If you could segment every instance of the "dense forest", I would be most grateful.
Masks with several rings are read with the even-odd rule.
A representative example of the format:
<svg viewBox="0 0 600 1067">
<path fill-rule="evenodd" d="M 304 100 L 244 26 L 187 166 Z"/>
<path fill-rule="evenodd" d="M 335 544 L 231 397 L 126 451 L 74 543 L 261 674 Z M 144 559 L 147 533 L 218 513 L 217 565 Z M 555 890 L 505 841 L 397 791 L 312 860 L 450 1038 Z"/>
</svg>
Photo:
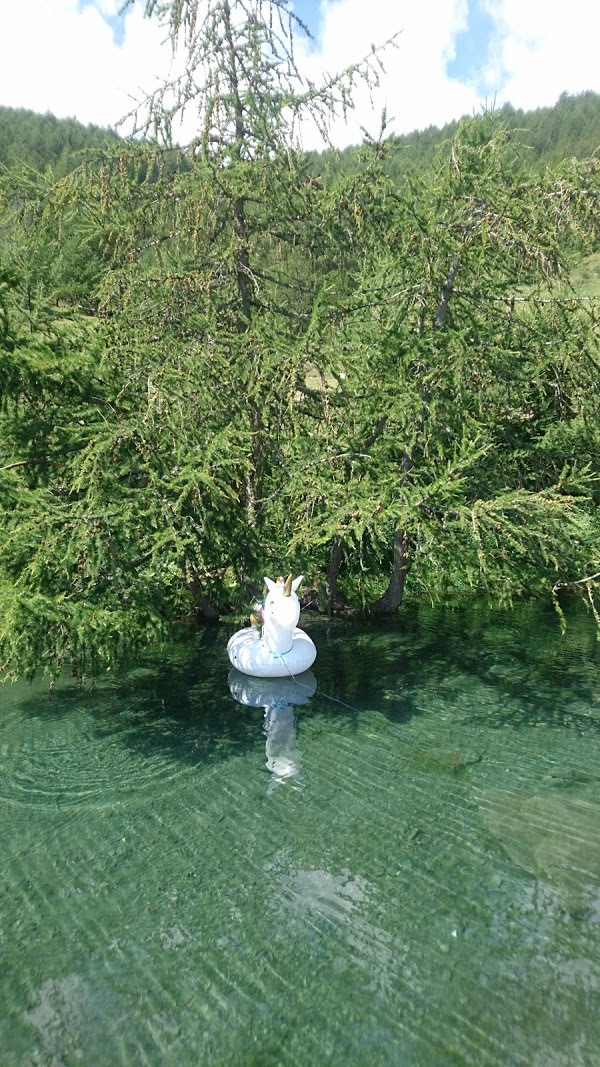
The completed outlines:
<svg viewBox="0 0 600 1067">
<path fill-rule="evenodd" d="M 593 158 L 600 150 L 600 94 L 589 91 L 576 95 L 562 94 L 556 105 L 529 111 L 518 110 L 507 104 L 496 111 L 497 119 L 525 149 L 525 163 L 540 168 L 574 157 L 580 159 Z M 73 119 L 57 119 L 52 114 L 40 115 L 31 111 L 0 106 L 0 164 L 11 164 L 18 160 L 35 169 L 43 171 L 49 165 L 59 177 L 77 165 L 81 152 L 106 147 L 120 139 L 115 131 L 90 125 L 85 126 Z M 401 136 L 392 135 L 388 138 L 387 169 L 396 180 L 408 171 L 423 170 L 432 165 L 441 144 L 449 142 L 457 133 L 459 122 L 454 121 L 441 128 L 433 126 Z M 320 174 L 357 172 L 361 167 L 361 152 L 357 145 L 340 151 L 334 150 L 308 154 L 311 171 Z"/>
<path fill-rule="evenodd" d="M 119 140 L 117 132 L 92 125 L 85 126 L 74 119 L 58 119 L 52 114 L 41 115 L 29 110 L 0 107 L 0 165 L 9 166 L 20 162 L 36 170 L 42 171 L 51 166 L 58 178 L 76 166 L 81 153 L 86 150 L 100 149 Z"/>
<path fill-rule="evenodd" d="M 377 56 L 317 89 L 303 90 L 293 51 L 295 16 L 284 0 L 211 3 L 207 19 L 195 20 L 196 0 L 147 7 L 186 52 L 183 76 L 151 97 L 137 116 L 138 139 L 73 144 L 73 160 L 53 149 L 45 162 L 7 148 L 0 186 L 0 664 L 8 676 L 69 668 L 80 677 L 118 665 L 186 620 L 244 616 L 266 573 L 303 572 L 306 599 L 325 612 L 393 613 L 407 596 L 444 600 L 477 596 L 508 607 L 519 597 L 545 596 L 561 615 L 567 597 L 578 595 L 600 626 L 595 596 L 600 586 L 600 365 L 597 294 L 581 286 L 583 264 L 595 264 L 599 228 L 600 166 L 586 118 L 583 155 L 571 145 L 557 160 L 554 134 L 540 135 L 538 154 L 514 111 L 467 118 L 436 134 L 416 166 L 399 169 L 422 135 L 364 145 L 319 168 L 293 145 L 294 120 L 307 107 L 321 126 L 351 102 L 352 79 L 371 79 Z M 180 109 L 198 109 L 198 138 L 175 153 L 143 136 L 168 127 Z M 598 97 L 563 98 L 551 113 L 564 121 L 565 108 L 598 115 Z"/>
<path fill-rule="evenodd" d="M 587 159 L 596 156 L 600 151 L 600 95 L 591 91 L 575 95 L 562 94 L 555 106 L 528 111 L 513 108 L 509 103 L 495 111 L 496 116 L 514 142 L 519 145 L 523 166 L 539 170 L 569 158 Z M 458 130 L 459 121 L 454 121 L 440 128 L 434 126 L 404 135 L 390 137 L 387 168 L 391 176 L 398 180 L 408 173 L 428 168 L 434 164 L 438 150 L 442 144 L 451 142 Z M 357 147 L 350 147 L 341 152 L 329 151 L 311 156 L 315 170 L 322 173 L 353 172 L 360 168 L 360 153 Z"/>
</svg>

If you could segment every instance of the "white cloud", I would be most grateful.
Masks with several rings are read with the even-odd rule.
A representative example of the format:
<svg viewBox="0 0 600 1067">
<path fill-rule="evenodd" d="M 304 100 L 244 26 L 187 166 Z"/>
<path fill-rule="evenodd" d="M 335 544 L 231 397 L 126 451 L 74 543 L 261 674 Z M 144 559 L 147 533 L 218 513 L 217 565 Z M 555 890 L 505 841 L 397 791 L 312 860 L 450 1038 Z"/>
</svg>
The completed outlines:
<svg viewBox="0 0 600 1067">
<path fill-rule="evenodd" d="M 118 15 L 123 5 L 122 0 L 93 0 L 96 7 L 103 15 L 110 18 Z"/>
<path fill-rule="evenodd" d="M 390 4 L 387 0 L 326 0 L 322 6 L 323 18 L 318 50 L 311 53 L 306 60 L 310 76 L 317 82 L 321 71 L 337 72 L 355 62 L 367 53 L 372 43 L 379 44 L 398 34 L 394 47 L 387 48 L 382 55 L 386 73 L 381 75 L 381 86 L 370 96 L 366 90 L 357 91 L 355 109 L 346 126 L 340 119 L 333 127 L 333 141 L 339 144 L 356 143 L 362 139 L 361 126 L 374 136 L 378 133 L 381 113 L 385 106 L 391 129 L 400 133 L 432 125 L 441 125 L 455 117 L 478 109 L 480 102 L 474 88 L 447 77 L 446 64 L 454 58 L 456 37 L 467 25 L 467 0 L 429 0 L 425 3 L 406 2 Z"/>
<path fill-rule="evenodd" d="M 82 122 L 113 126 L 130 108 L 130 97 L 152 84 L 152 78 L 165 64 L 164 51 L 160 46 L 160 33 L 154 24 L 142 18 L 141 12 L 135 8 L 127 15 L 125 40 L 121 47 L 114 44 L 112 30 L 95 7 L 89 6 L 80 11 L 76 0 L 28 0 L 27 4 L 9 4 L 2 13 L 0 43 L 0 105 L 26 108 L 43 113 L 50 111 L 58 117 L 76 117 Z M 112 12 L 116 4 L 105 0 L 103 6 Z"/>
<path fill-rule="evenodd" d="M 491 92 L 497 93 L 500 102 L 507 101 L 526 110 L 555 103 L 562 91 L 576 93 L 587 90 L 600 91 L 600 65 L 598 53 L 600 38 L 600 3 L 596 0 L 570 0 L 567 6 L 545 0 L 486 0 L 486 9 L 495 21 L 495 31 L 491 60 L 483 75 Z"/>
<path fill-rule="evenodd" d="M 458 36 L 467 26 L 468 0 L 322 0 L 320 38 L 311 51 L 298 41 L 298 52 L 311 78 L 318 82 L 321 72 L 335 73 L 366 55 L 372 42 L 378 44 L 398 32 L 397 47 L 384 53 L 385 71 L 371 101 L 363 89 L 356 92 L 356 108 L 347 127 L 338 119 L 333 130 L 334 141 L 341 145 L 362 140 L 361 127 L 376 135 L 382 108 L 386 107 L 393 131 L 405 132 L 478 111 L 483 103 L 474 83 L 483 86 L 488 99 L 508 100 L 516 107 L 530 108 L 554 103 L 562 91 L 600 90 L 600 65 L 597 54 L 600 37 L 600 0 L 569 0 L 568 8 L 546 0 L 480 0 L 494 22 L 494 34 L 486 65 L 469 84 L 447 76 L 447 64 L 454 58 Z M 122 44 L 116 44 L 111 26 L 104 20 L 118 12 L 122 0 L 96 0 L 80 10 L 79 0 L 30 0 L 5 4 L 0 19 L 0 105 L 25 108 L 103 125 L 114 125 L 131 108 L 131 99 L 154 87 L 168 69 L 171 49 L 164 42 L 165 32 L 154 21 L 143 18 L 141 3 L 128 10 Z M 315 139 L 304 132 L 307 147 Z"/>
</svg>

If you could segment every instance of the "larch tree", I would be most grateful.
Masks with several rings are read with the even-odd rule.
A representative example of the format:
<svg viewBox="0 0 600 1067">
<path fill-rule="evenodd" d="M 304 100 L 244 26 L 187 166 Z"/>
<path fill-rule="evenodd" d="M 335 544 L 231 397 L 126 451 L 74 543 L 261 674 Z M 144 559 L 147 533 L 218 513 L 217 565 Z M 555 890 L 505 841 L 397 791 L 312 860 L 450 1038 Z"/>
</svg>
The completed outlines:
<svg viewBox="0 0 600 1067">
<path fill-rule="evenodd" d="M 173 49 L 175 76 L 135 110 L 136 129 L 147 138 L 100 152 L 55 184 L 37 177 L 27 188 L 9 176 L 1 184 L 10 225 L 3 231 L 0 287 L 0 665 L 14 675 L 71 668 L 79 677 L 116 666 L 170 633 L 178 619 L 239 612 L 271 567 L 303 570 L 324 607 L 394 612 L 407 592 L 436 598 L 478 596 L 507 605 L 522 595 L 581 593 L 600 623 L 594 598 L 600 573 L 598 472 L 600 467 L 597 306 L 568 290 L 568 263 L 597 237 L 600 175 L 594 160 L 535 176 L 521 167 L 513 141 L 491 115 L 462 124 L 429 171 L 394 184 L 386 174 L 386 141 L 365 145 L 362 166 L 330 181 L 317 178 L 295 140 L 301 115 L 309 115 L 323 131 L 331 114 L 350 106 L 353 80 L 376 78 L 378 55 L 319 88 L 304 82 L 294 58 L 294 31 L 303 27 L 283 0 L 177 0 L 146 3 L 147 14 L 162 21 Z M 94 268 L 66 295 L 81 249 L 89 249 Z M 185 148 L 174 147 L 182 114 L 194 129 Z"/>
<path fill-rule="evenodd" d="M 308 343 L 315 295 L 341 254 L 321 228 L 320 187 L 310 175 L 296 141 L 297 122 L 306 115 L 324 132 L 330 116 L 351 106 L 352 83 L 377 77 L 377 55 L 318 88 L 302 79 L 294 54 L 294 31 L 305 29 L 285 2 L 253 0 L 147 3 L 145 12 L 165 25 L 181 73 L 141 103 L 135 114 L 138 132 L 154 139 L 101 152 L 24 208 L 17 191 L 6 186 L 8 199 L 21 220 L 21 234 L 46 226 L 48 252 L 59 255 L 66 226 L 76 228 L 83 245 L 100 249 L 105 269 L 93 282 L 92 317 L 72 308 L 50 315 L 53 297 L 47 284 L 39 289 L 35 307 L 45 310 L 34 331 L 21 277 L 7 292 L 0 437 L 2 503 L 6 519 L 0 537 L 0 645 L 2 661 L 14 674 L 30 673 L 40 665 L 54 673 L 67 664 L 80 676 L 114 665 L 169 632 L 174 620 L 198 612 L 211 616 L 244 598 L 282 544 L 264 501 L 266 472 L 281 468 L 283 441 L 301 433 Z M 194 114 L 194 132 L 184 150 L 172 149 L 178 117 Z M 61 318 L 60 344 L 53 331 Z"/>
<path fill-rule="evenodd" d="M 397 187 L 380 175 L 377 190 L 386 221 L 357 268 L 353 294 L 331 302 L 329 336 L 323 331 L 321 373 L 331 386 L 322 392 L 322 419 L 313 432 L 311 478 L 300 472 L 287 489 L 290 541 L 303 550 L 329 550 L 327 594 L 331 604 L 357 601 L 373 613 L 390 612 L 400 605 L 405 589 L 432 598 L 483 594 L 491 602 L 509 604 L 519 596 L 545 594 L 559 602 L 561 590 L 579 591 L 599 620 L 593 596 L 599 585 L 600 370 L 597 301 L 582 299 L 568 285 L 570 259 L 598 240 L 599 163 L 571 163 L 539 176 L 523 170 L 507 130 L 491 115 L 461 123 L 454 141 L 442 149 L 432 170 Z"/>
</svg>

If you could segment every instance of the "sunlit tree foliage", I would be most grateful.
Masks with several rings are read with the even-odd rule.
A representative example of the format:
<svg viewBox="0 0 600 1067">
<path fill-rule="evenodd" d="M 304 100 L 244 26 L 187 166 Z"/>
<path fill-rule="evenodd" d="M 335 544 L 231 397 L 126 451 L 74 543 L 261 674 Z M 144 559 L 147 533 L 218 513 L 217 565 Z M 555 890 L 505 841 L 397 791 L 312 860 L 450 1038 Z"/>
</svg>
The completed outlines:
<svg viewBox="0 0 600 1067">
<path fill-rule="evenodd" d="M 59 181 L 8 174 L 2 185 L 6 219 L 0 281 L 0 661 L 14 674 L 70 667 L 80 676 L 110 667 L 171 632 L 178 619 L 241 612 L 269 570 L 300 569 L 321 607 L 393 611 L 406 593 L 435 597 L 481 595 L 501 604 L 532 593 L 558 597 L 567 586 L 592 599 L 600 566 L 598 543 L 598 345 L 596 305 L 565 290 L 571 254 L 592 246 L 598 217 L 598 164 L 572 164 L 537 178 L 522 170 L 506 132 L 493 116 L 462 123 L 429 172 L 399 187 L 390 179 L 384 142 L 365 147 L 359 172 L 324 183 L 314 176 L 293 138 L 303 108 L 323 127 L 329 114 L 350 105 L 352 78 L 376 76 L 377 56 L 320 89 L 302 82 L 293 60 L 294 15 L 283 2 L 209 0 L 204 6 L 191 2 L 146 5 L 149 16 L 163 19 L 184 62 L 181 76 L 138 109 L 138 124 L 157 141 L 126 143 L 98 154 Z M 182 109 L 197 112 L 196 138 L 180 153 L 172 149 L 172 127 Z M 81 261 L 81 291 L 70 297 L 63 284 Z"/>
</svg>

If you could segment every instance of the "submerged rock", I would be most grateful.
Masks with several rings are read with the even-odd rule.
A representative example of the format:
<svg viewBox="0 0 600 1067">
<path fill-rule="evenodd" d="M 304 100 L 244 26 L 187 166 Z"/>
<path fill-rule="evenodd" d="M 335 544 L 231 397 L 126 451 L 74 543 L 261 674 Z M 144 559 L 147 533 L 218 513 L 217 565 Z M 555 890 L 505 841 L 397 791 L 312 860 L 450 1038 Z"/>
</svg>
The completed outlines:
<svg viewBox="0 0 600 1067">
<path fill-rule="evenodd" d="M 436 747 L 425 750 L 423 756 L 427 762 L 431 762 L 446 769 L 453 770 L 460 770 L 464 768 L 481 762 L 482 756 L 478 753 L 461 749 Z"/>
<path fill-rule="evenodd" d="M 479 808 L 484 823 L 497 839 L 513 861 L 531 873 L 543 877 L 556 887 L 567 910 L 577 913 L 583 906 L 593 906 L 600 897 L 600 804 L 595 798 L 551 793 L 530 796 L 497 790 L 481 797 Z"/>
<path fill-rule="evenodd" d="M 563 788 L 575 785 L 590 784 L 594 782 L 600 782 L 600 777 L 596 776 L 569 767 L 567 768 L 556 768 L 548 774 L 543 777 L 542 784 L 557 788 Z"/>
</svg>

